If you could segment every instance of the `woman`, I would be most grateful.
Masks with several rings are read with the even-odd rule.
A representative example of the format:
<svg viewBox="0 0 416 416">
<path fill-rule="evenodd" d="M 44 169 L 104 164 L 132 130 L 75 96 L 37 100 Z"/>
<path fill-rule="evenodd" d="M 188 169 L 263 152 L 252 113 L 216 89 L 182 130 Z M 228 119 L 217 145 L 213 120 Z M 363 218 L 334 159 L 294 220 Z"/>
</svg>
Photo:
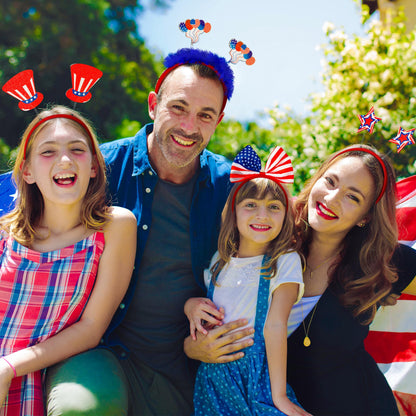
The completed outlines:
<svg viewBox="0 0 416 416">
<path fill-rule="evenodd" d="M 399 415 L 391 389 L 372 358 L 365 350 L 363 342 L 377 309 L 391 293 L 403 293 L 416 294 L 416 282 L 412 281 L 416 273 L 416 251 L 397 244 L 397 228 L 395 214 L 395 174 L 387 158 L 370 147 L 354 145 L 336 153 L 326 161 L 306 185 L 296 201 L 297 229 L 302 242 L 302 251 L 306 260 L 304 275 L 305 291 L 303 300 L 292 311 L 292 318 L 301 315 L 303 322 L 288 339 L 288 383 L 292 385 L 302 406 L 314 415 Z"/>
</svg>

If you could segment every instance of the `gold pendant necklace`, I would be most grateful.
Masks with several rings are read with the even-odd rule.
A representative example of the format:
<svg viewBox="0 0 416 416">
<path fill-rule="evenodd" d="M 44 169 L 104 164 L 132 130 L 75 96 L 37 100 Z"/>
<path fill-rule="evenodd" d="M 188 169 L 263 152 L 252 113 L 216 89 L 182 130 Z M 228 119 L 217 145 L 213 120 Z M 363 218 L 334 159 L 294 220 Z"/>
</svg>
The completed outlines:
<svg viewBox="0 0 416 416">
<path fill-rule="evenodd" d="M 309 321 L 307 329 L 306 330 L 304 318 L 302 321 L 303 326 L 305 335 L 303 342 L 303 344 L 305 347 L 309 347 L 311 345 L 311 341 L 308 335 L 309 333 L 310 328 L 312 320 L 314 316 L 319 300 L 319 298 L 315 305 L 312 312 L 311 317 Z M 301 303 L 302 317 L 303 319 L 303 306 Z"/>
<path fill-rule="evenodd" d="M 314 316 L 319 300 L 319 298 L 312 310 L 311 316 L 308 325 L 306 329 L 304 318 L 303 320 L 303 306 L 301 303 L 302 317 L 302 322 L 304 330 L 305 336 L 303 342 L 304 347 L 308 347 L 311 345 L 311 341 L 309 337 L 309 332 L 312 320 Z M 334 259 L 339 255 L 340 251 L 340 250 L 333 255 L 326 259 L 313 269 L 307 265 L 306 266 L 305 271 L 309 269 L 309 278 L 312 279 L 313 275 L 314 272 L 319 269 L 330 261 Z"/>
</svg>

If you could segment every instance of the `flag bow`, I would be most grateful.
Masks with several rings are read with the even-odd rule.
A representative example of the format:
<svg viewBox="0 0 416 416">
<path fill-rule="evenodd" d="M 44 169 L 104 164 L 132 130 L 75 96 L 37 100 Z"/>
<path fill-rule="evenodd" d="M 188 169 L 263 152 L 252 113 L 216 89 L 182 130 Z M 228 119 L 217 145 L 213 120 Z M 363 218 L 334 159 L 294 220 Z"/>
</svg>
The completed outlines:
<svg viewBox="0 0 416 416">
<path fill-rule="evenodd" d="M 284 183 L 290 184 L 294 182 L 294 174 L 292 165 L 290 160 L 283 148 L 279 146 L 274 149 L 269 156 L 264 171 L 261 171 L 261 161 L 259 157 L 250 145 L 248 145 L 238 153 L 231 166 L 230 181 L 233 182 L 241 182 L 241 184 L 235 192 L 233 197 L 232 208 L 234 210 L 235 197 L 240 187 L 246 182 L 253 179 L 262 177 L 275 181 L 282 189 L 286 198 L 286 208 L 287 206 L 288 199 L 284 188 L 280 185 Z"/>
</svg>

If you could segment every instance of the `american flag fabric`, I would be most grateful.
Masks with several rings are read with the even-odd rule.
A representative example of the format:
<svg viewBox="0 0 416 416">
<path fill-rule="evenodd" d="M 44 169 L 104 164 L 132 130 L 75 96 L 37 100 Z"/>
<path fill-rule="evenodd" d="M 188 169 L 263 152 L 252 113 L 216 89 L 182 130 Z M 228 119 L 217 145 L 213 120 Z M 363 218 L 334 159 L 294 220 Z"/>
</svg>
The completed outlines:
<svg viewBox="0 0 416 416">
<path fill-rule="evenodd" d="M 85 239 L 71 246 L 61 249 L 43 253 L 32 250 L 21 245 L 11 238 L 0 237 L 0 355 L 4 356 L 21 349 L 34 345 L 47 339 L 79 320 L 93 288 L 100 258 L 104 248 L 104 233 L 96 232 Z M 39 416 L 44 414 L 41 375 L 40 371 L 13 379 L 6 403 L 0 412 L 0 416 L 30 415 Z"/>
<path fill-rule="evenodd" d="M 371 325 L 369 334 L 366 340 L 366 348 L 377 362 L 394 392 L 401 416 L 416 416 L 416 296 L 402 294 L 394 307 L 380 308 L 376 315 L 375 319 Z M 403 243 L 416 248 L 416 175 L 397 182 L 397 187 L 399 200 L 397 206 L 397 218 L 399 229 L 399 239 Z"/>
</svg>

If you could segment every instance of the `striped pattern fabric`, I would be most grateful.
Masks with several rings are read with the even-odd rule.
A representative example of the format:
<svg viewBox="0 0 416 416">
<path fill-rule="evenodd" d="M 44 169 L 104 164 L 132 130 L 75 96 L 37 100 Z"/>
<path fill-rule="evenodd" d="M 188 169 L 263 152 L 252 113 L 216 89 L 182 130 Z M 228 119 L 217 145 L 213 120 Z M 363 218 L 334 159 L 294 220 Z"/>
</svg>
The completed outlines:
<svg viewBox="0 0 416 416">
<path fill-rule="evenodd" d="M 416 415 L 416 296 L 402 294 L 394 307 L 380 308 L 370 328 L 370 332 L 366 340 L 366 348 L 374 358 L 388 381 L 395 395 L 401 415 L 406 416 Z M 416 175 L 397 182 L 398 194 L 399 198 L 397 208 L 397 218 L 399 229 L 399 239 L 403 243 L 416 248 Z"/>
<path fill-rule="evenodd" d="M 2 317 L 0 325 L 0 351 L 2 356 L 33 345 L 45 340 L 78 320 L 84 309 L 92 290 L 97 272 L 99 259 L 104 249 L 104 236 L 102 232 L 96 232 L 87 238 L 71 246 L 50 252 L 42 253 L 26 248 L 10 238 L 1 238 L 0 243 L 0 316 Z M 5 407 L 0 411 L 0 415 L 26 415 L 35 416 L 44 415 L 41 376 L 40 371 L 13 379 Z"/>
</svg>

